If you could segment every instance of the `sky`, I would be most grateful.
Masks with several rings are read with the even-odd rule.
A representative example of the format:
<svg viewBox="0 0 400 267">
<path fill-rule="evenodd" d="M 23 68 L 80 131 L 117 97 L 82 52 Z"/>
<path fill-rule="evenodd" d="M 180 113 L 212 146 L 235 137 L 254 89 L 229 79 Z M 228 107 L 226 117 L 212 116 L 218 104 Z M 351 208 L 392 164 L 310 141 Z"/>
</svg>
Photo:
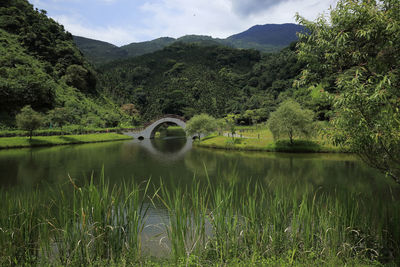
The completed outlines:
<svg viewBox="0 0 400 267">
<path fill-rule="evenodd" d="M 65 29 L 75 35 L 105 41 L 119 46 L 135 42 L 147 41 L 166 36 L 175 38 L 190 34 L 207 35 L 216 38 L 225 38 L 229 36 L 246 30 L 254 25 L 290 23 L 295 23 L 295 12 L 309 20 L 315 20 L 319 15 L 328 13 L 330 6 L 334 7 L 337 0 L 80 0 L 29 0 L 36 8 L 46 10 L 49 17 L 64 25 Z"/>
</svg>

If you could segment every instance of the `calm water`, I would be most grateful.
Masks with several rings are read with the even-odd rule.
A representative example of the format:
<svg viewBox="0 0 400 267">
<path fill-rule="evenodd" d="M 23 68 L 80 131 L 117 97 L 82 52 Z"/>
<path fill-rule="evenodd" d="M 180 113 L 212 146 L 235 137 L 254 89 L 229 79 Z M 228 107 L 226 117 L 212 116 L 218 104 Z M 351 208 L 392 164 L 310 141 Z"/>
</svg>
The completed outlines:
<svg viewBox="0 0 400 267">
<path fill-rule="evenodd" d="M 207 174 L 213 183 L 243 182 L 256 181 L 270 187 L 296 185 L 298 193 L 306 189 L 316 189 L 328 193 L 338 191 L 360 193 L 372 202 L 378 197 L 382 199 L 400 195 L 399 188 L 387 178 L 366 166 L 354 156 L 346 154 L 299 154 L 240 152 L 196 148 L 192 148 L 191 141 L 184 138 L 171 138 L 139 141 L 128 141 L 27 149 L 0 150 L 0 186 L 7 190 L 17 188 L 24 190 L 36 189 L 45 190 L 57 184 L 69 183 L 68 175 L 81 184 L 92 176 L 97 180 L 104 167 L 106 179 L 115 185 L 125 180 L 134 180 L 138 183 L 151 178 L 153 183 L 157 185 L 162 181 L 166 185 L 188 185 L 194 181 L 207 179 Z M 142 234 L 143 249 L 155 256 L 164 256 L 169 254 L 168 242 L 163 231 L 168 216 L 165 210 L 155 209 L 151 207 L 146 220 L 147 225 Z"/>
<path fill-rule="evenodd" d="M 295 154 L 277 153 L 237 152 L 196 148 L 192 148 L 191 141 L 184 138 L 170 138 L 139 141 L 128 141 L 40 148 L 26 149 L 0 150 L 0 187 L 22 187 L 26 189 L 68 182 L 68 175 L 77 180 L 89 179 L 92 174 L 96 180 L 104 166 L 106 178 L 112 183 L 133 179 L 138 182 L 151 178 L 156 185 L 161 179 L 164 184 L 190 184 L 193 180 L 206 179 L 207 173 L 213 182 L 229 182 L 234 179 L 238 182 L 245 182 L 249 179 L 267 184 L 271 186 L 285 184 L 295 184 L 301 187 L 320 187 L 324 190 L 343 190 L 367 193 L 373 195 L 387 196 L 392 187 L 398 189 L 390 180 L 362 163 L 355 156 L 346 154 Z"/>
</svg>

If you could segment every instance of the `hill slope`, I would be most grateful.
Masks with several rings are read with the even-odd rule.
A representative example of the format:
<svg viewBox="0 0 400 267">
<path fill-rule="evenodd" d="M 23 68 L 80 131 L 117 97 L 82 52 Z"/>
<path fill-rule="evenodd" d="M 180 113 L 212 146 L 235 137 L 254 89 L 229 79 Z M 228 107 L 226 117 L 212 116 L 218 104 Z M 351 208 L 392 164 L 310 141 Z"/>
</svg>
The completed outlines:
<svg viewBox="0 0 400 267">
<path fill-rule="evenodd" d="M 13 124 L 15 115 L 24 105 L 30 105 L 36 110 L 44 113 L 57 107 L 65 107 L 64 113 L 68 113 L 68 122 L 72 124 L 82 124 L 89 125 L 96 121 L 100 123 L 96 126 L 106 123 L 105 117 L 118 114 L 113 109 L 113 105 L 107 102 L 96 90 L 96 73 L 75 45 L 71 34 L 65 31 L 64 27 L 46 16 L 46 12 L 35 10 L 27 0 L 2 0 L 0 4 L 0 128 L 3 124 L 9 126 Z"/>
<path fill-rule="evenodd" d="M 276 24 L 256 25 L 241 33 L 236 34 L 231 36 L 226 39 L 238 45 L 241 43 L 252 43 L 264 45 L 268 45 L 280 47 L 284 47 L 289 45 L 292 42 L 297 40 L 296 32 L 300 32 L 304 30 L 303 26 L 295 24 L 286 24 Z"/>
<path fill-rule="evenodd" d="M 106 42 L 91 39 L 83 37 L 77 36 L 72 36 L 76 44 L 88 60 L 96 64 L 109 61 L 118 59 L 122 59 L 128 56 L 128 52 L 116 46 Z"/>
</svg>

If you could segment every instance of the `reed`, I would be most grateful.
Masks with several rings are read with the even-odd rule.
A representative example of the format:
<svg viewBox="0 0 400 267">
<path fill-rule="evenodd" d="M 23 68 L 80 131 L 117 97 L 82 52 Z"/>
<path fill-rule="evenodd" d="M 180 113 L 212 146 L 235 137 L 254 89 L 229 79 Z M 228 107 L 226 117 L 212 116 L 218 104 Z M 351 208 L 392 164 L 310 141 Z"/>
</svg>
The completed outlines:
<svg viewBox="0 0 400 267">
<path fill-rule="evenodd" d="M 211 183 L 209 179 L 204 181 L 196 180 L 189 186 L 167 185 L 161 182 L 159 187 L 153 188 L 150 181 L 138 185 L 131 181 L 111 186 L 105 178 L 104 171 L 97 181 L 94 176 L 83 185 L 78 185 L 70 177 L 67 183 L 53 189 L 38 189 L 27 192 L 20 190 L 0 189 L 0 265 L 60 265 L 64 266 L 85 265 L 111 265 L 138 264 L 185 265 L 288 265 L 359 265 L 400 264 L 400 201 L 395 195 L 384 200 L 372 199 L 360 194 L 309 189 L 298 192 L 295 185 L 270 186 L 250 181 L 238 183 L 236 178 L 224 183 Z M 143 231 L 148 224 L 147 219 L 150 206 L 167 211 L 168 216 L 164 220 L 163 234 L 166 238 L 171 258 L 151 258 L 143 252 Z"/>
</svg>

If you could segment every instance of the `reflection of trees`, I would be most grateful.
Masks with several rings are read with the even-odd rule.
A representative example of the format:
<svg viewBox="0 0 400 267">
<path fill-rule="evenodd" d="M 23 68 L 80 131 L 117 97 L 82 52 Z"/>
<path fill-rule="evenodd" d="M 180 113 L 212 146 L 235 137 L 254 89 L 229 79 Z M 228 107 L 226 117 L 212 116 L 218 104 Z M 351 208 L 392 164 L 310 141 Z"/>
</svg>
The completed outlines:
<svg viewBox="0 0 400 267">
<path fill-rule="evenodd" d="M 217 161 L 216 156 L 215 154 L 205 150 L 200 150 L 196 149 L 188 152 L 185 156 L 184 160 L 185 166 L 193 172 L 196 176 L 205 177 L 206 175 L 206 171 L 211 177 L 215 173 L 217 166 Z"/>
<path fill-rule="evenodd" d="M 323 191 L 328 193 L 336 191 L 352 192 L 389 197 L 388 186 L 390 182 L 351 156 L 319 154 L 309 155 L 301 155 L 270 153 L 247 153 L 219 150 L 201 149 L 197 148 L 189 151 L 180 159 L 173 161 L 161 161 L 147 150 L 136 143 L 124 142 L 105 143 L 21 150 L 0 151 L 0 167 L 1 177 L 0 185 L 21 185 L 27 187 L 33 187 L 43 182 L 49 184 L 68 183 L 67 174 L 76 179 L 81 180 L 89 177 L 93 171 L 96 181 L 103 165 L 106 173 L 106 178 L 110 178 L 110 182 L 118 184 L 121 180 L 134 178 L 138 182 L 151 177 L 156 182 L 162 179 L 174 183 L 189 184 L 193 182 L 193 173 L 199 178 L 205 178 L 205 165 L 212 183 L 222 182 L 226 183 L 235 182 L 246 184 L 248 180 L 257 181 L 269 187 L 272 192 L 280 187 L 296 187 L 299 194 L 307 189 L 315 189 L 321 187 Z M 163 158 L 168 157 L 167 153 L 161 153 Z M 393 194 L 399 194 L 395 187 Z M 162 149 L 172 149 L 165 145 Z M 186 141 L 178 139 L 178 142 Z M 78 181 L 79 185 L 84 182 Z"/>
<path fill-rule="evenodd" d="M 122 161 L 127 163 L 132 162 L 132 159 L 134 159 L 138 158 L 140 152 L 144 153 L 138 149 L 138 146 L 127 145 L 123 145 L 121 148 L 121 159 Z"/>
<path fill-rule="evenodd" d="M 185 138 L 175 138 L 173 139 L 169 139 L 168 142 L 165 142 L 165 140 L 159 139 L 154 139 L 150 140 L 153 147 L 157 150 L 161 152 L 170 153 L 179 152 L 185 145 L 187 141 L 187 139 Z"/>
<path fill-rule="evenodd" d="M 283 186 L 295 186 L 300 191 L 322 187 L 323 191 L 332 192 L 336 190 L 356 192 L 371 192 L 375 190 L 377 185 L 381 188 L 385 186 L 382 182 L 381 176 L 366 166 L 359 162 L 353 160 L 349 161 L 326 160 L 314 159 L 304 159 L 294 156 L 292 157 L 272 160 L 267 163 L 269 169 L 265 177 L 265 181 L 272 187 Z"/>
<path fill-rule="evenodd" d="M 21 149 L 16 152 L 12 151 L 0 154 L 0 172 L 2 172 L 2 177 L 9 175 L 10 179 L 17 180 L 14 183 L 20 186 L 33 187 L 39 184 L 53 184 L 64 183 L 68 181 L 68 173 L 75 179 L 79 179 L 88 178 L 95 171 L 96 178 L 103 165 L 107 171 L 107 161 L 115 161 L 110 157 L 116 157 L 120 158 L 119 154 L 116 150 L 120 150 L 120 146 L 116 146 L 115 143 L 100 143 L 98 144 L 91 144 L 67 146 L 59 146 L 29 149 Z"/>
</svg>

